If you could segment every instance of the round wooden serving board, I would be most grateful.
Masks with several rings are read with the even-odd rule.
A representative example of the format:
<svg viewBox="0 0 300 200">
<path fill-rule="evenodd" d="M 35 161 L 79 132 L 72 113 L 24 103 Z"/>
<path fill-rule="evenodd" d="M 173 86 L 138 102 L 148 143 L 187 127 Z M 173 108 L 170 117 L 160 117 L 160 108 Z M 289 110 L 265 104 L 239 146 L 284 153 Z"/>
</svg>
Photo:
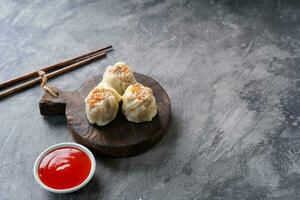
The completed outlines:
<svg viewBox="0 0 300 200">
<path fill-rule="evenodd" d="M 121 103 L 117 118 L 105 126 L 98 126 L 89 123 L 86 116 L 84 100 L 88 94 L 99 82 L 101 76 L 94 77 L 86 81 L 79 89 L 72 92 L 63 91 L 57 88 L 60 97 L 56 98 L 51 96 L 47 93 L 42 97 L 39 104 L 41 115 L 57 115 L 62 114 L 66 115 L 68 128 L 75 141 L 88 147 L 94 151 L 101 154 L 112 157 L 121 157 L 139 154 L 151 147 L 155 144 L 164 136 L 167 131 L 170 120 L 171 107 L 170 100 L 166 92 L 158 82 L 143 74 L 135 73 L 136 80 L 146 86 L 152 88 L 158 108 L 158 112 L 151 122 L 137 123 L 129 122 L 123 115 L 121 111 Z"/>
</svg>

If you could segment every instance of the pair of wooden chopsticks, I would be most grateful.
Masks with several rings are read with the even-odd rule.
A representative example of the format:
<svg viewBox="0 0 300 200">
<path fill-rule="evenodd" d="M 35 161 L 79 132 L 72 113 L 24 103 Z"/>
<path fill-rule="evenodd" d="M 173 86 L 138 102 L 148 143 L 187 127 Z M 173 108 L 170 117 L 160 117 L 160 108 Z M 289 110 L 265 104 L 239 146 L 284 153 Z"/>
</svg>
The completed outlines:
<svg viewBox="0 0 300 200">
<path fill-rule="evenodd" d="M 31 72 L 26 74 L 0 83 L 0 91 L 3 90 L 5 91 L 0 92 L 0 99 L 20 91 L 33 86 L 41 82 L 42 79 L 38 74 L 39 71 L 43 71 L 46 72 L 46 77 L 49 79 L 56 76 L 74 69 L 84 65 L 102 57 L 106 56 L 106 52 L 112 50 L 112 45 L 93 51 L 65 61 L 52 65 L 48 66 L 36 71 Z M 19 83 L 22 83 L 18 85 L 15 85 Z M 7 90 L 8 87 L 13 87 L 8 89 Z"/>
</svg>

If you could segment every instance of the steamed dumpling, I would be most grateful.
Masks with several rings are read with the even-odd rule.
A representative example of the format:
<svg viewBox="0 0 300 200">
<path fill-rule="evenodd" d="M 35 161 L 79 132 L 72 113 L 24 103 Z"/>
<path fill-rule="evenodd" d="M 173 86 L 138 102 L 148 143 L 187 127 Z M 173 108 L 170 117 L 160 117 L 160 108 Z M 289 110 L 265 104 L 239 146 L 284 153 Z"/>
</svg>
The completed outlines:
<svg viewBox="0 0 300 200">
<path fill-rule="evenodd" d="M 100 125 L 98 126 L 103 126 L 114 120 L 118 112 L 119 106 L 119 101 L 121 100 L 121 96 L 112 88 L 100 86 L 97 86 L 89 93 L 85 100 L 86 106 L 86 112 L 88 120 L 90 123 Z"/>
<path fill-rule="evenodd" d="M 117 62 L 114 66 L 110 66 L 108 67 L 103 75 L 103 78 L 101 83 L 99 84 L 101 85 L 110 87 L 114 89 L 121 95 L 124 93 L 128 86 L 133 84 L 136 83 L 132 68 L 128 65 L 122 62 Z"/>
<path fill-rule="evenodd" d="M 138 123 L 140 122 L 151 121 L 153 117 L 157 114 L 157 107 L 156 103 L 155 98 L 153 95 L 152 89 L 146 87 L 139 83 L 135 83 L 134 85 L 130 85 L 126 90 L 122 98 L 123 100 L 122 111 L 125 116 L 126 116 L 127 120 Z"/>
</svg>

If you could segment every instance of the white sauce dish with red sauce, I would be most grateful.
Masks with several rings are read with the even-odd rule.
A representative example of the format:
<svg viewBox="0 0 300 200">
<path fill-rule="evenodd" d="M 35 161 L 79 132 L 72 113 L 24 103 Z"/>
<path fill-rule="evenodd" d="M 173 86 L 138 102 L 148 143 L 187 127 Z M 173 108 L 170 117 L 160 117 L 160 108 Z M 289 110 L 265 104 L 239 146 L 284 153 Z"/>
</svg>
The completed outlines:
<svg viewBox="0 0 300 200">
<path fill-rule="evenodd" d="M 35 162 L 33 170 L 34 176 L 35 179 L 40 186 L 46 190 L 55 193 L 69 193 L 78 190 L 84 186 L 90 181 L 94 174 L 96 166 L 95 158 L 89 149 L 79 144 L 70 142 L 64 142 L 66 143 L 61 143 L 51 146 L 45 150 L 40 154 Z"/>
</svg>

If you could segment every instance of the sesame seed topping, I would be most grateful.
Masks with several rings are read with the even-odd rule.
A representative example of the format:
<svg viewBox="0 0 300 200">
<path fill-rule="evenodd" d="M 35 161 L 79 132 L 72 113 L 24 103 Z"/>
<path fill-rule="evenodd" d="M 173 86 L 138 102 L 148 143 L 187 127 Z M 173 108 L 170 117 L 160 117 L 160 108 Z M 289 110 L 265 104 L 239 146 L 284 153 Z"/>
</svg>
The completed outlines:
<svg viewBox="0 0 300 200">
<path fill-rule="evenodd" d="M 95 107 L 95 104 L 102 101 L 112 94 L 109 90 L 106 90 L 102 88 L 95 88 L 92 92 L 90 98 L 89 97 L 88 103 L 91 108 Z"/>
<path fill-rule="evenodd" d="M 135 83 L 133 86 L 132 91 L 133 95 L 140 100 L 144 100 L 146 96 L 147 96 L 149 92 L 146 89 L 145 91 L 145 86 L 143 86 L 143 85 L 139 83 Z"/>
<path fill-rule="evenodd" d="M 119 76 L 125 75 L 129 73 L 130 71 L 130 69 L 128 65 L 124 64 L 118 64 L 112 67 L 112 71 L 111 72 Z"/>
</svg>

